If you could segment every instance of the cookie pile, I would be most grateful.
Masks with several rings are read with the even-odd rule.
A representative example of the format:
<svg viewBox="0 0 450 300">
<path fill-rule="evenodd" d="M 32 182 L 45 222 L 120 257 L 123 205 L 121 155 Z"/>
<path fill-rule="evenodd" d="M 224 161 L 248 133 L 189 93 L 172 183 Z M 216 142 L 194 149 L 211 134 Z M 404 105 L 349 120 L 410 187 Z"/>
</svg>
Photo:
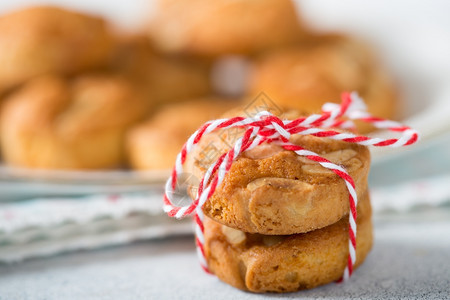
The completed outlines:
<svg viewBox="0 0 450 300">
<path fill-rule="evenodd" d="M 264 144 L 245 152 L 235 160 L 221 184 L 202 208 L 207 217 L 204 223 L 205 233 L 205 253 L 209 269 L 223 281 L 239 289 L 255 292 L 286 292 L 312 288 L 340 279 L 347 264 L 348 250 L 348 218 L 349 206 L 348 193 L 345 183 L 338 175 L 316 163 L 274 144 Z M 372 246 L 372 234 L 371 211 L 367 179 L 370 165 L 370 152 L 365 146 L 311 136 L 293 135 L 289 141 L 321 155 L 330 161 L 343 167 L 354 180 L 359 201 L 357 208 L 358 215 L 357 224 L 356 267 L 362 263 Z M 197 177 L 201 179 L 207 167 L 202 149 L 212 143 L 218 148 L 227 149 L 227 140 L 232 133 L 226 129 L 205 136 L 188 159 L 186 167 Z M 195 197 L 195 185 L 190 196 Z"/>
<path fill-rule="evenodd" d="M 339 101 L 342 91 L 357 91 L 367 103 L 371 113 L 381 117 L 392 118 L 396 112 L 397 92 L 389 75 L 383 68 L 367 45 L 354 37 L 333 33 L 316 32 L 307 26 L 298 12 L 302 10 L 292 0 L 261 0 L 257 1 L 237 0 L 233 1 L 225 0 L 210 1 L 206 0 L 181 1 L 169 0 L 158 0 L 155 8 L 154 17 L 147 26 L 148 34 L 157 49 L 165 53 L 201 56 L 212 60 L 212 74 L 217 75 L 227 64 L 239 69 L 239 61 L 248 72 L 237 77 L 242 81 L 234 85 L 242 85 L 242 90 L 232 97 L 240 99 L 244 107 L 258 108 L 268 110 L 273 107 L 280 111 L 297 110 L 306 115 L 319 112 L 323 103 Z M 179 122 L 172 122 L 169 130 L 173 132 L 173 127 L 177 127 L 178 132 L 170 142 L 161 139 L 163 144 L 150 148 L 136 136 L 150 136 L 161 127 L 153 120 L 164 114 L 158 112 L 149 119 L 144 126 L 139 126 L 128 135 L 127 150 L 134 168 L 143 169 L 152 169 L 172 166 L 164 163 L 173 161 L 177 152 L 195 128 L 189 132 L 190 124 L 202 125 L 205 120 L 201 120 L 202 114 L 192 113 L 189 123 L 182 117 L 177 112 L 178 104 L 170 105 L 172 113 L 168 120 L 179 118 Z M 374 129 L 371 125 L 356 122 L 360 132 L 368 132 Z M 142 153 L 158 158 L 153 160 L 161 163 L 150 163 Z M 192 111 L 197 109 L 196 100 L 192 99 L 185 102 L 192 104 Z M 221 98 L 225 97 L 219 88 L 212 91 Z M 258 101 L 260 94 L 266 98 L 262 106 Z M 160 146 L 165 147 L 165 155 L 161 155 Z M 218 113 L 222 106 L 220 102 L 216 104 Z M 205 110 L 210 110 L 210 106 L 205 106 Z M 236 107 L 242 104 L 235 102 Z"/>
<path fill-rule="evenodd" d="M 148 37 L 143 34 L 126 35 L 115 30 L 101 17 L 52 6 L 38 6 L 27 8 L 0 16 L 0 62 L 2 66 L 0 70 L 0 144 L 3 162 L 14 167 L 45 169 L 106 169 L 126 167 L 128 159 L 125 149 L 125 137 L 130 128 L 148 117 L 161 105 L 187 98 L 204 96 L 210 93 L 209 76 L 210 63 L 207 59 L 176 55 L 167 56 L 156 52 Z"/>
<path fill-rule="evenodd" d="M 391 119 L 395 113 L 398 97 L 393 82 L 367 46 L 353 37 L 341 34 L 316 32 L 307 26 L 299 13 L 301 9 L 291 0 L 215 0 L 195 0 L 189 1 L 157 0 L 152 12 L 141 28 L 127 35 L 101 17 L 54 6 L 30 7 L 0 16 L 0 148 L 2 162 L 14 167 L 73 170 L 112 169 L 169 170 L 176 154 L 190 134 L 208 119 L 216 118 L 232 107 L 241 106 L 268 110 L 270 105 L 280 111 L 295 110 L 307 115 L 319 112 L 323 103 L 338 101 L 341 91 L 357 91 L 365 100 L 374 115 Z M 237 73 L 227 74 L 230 61 L 238 62 Z M 356 124 L 362 133 L 372 130 L 372 126 Z M 260 94 L 266 97 L 262 106 L 258 102 Z"/>
</svg>

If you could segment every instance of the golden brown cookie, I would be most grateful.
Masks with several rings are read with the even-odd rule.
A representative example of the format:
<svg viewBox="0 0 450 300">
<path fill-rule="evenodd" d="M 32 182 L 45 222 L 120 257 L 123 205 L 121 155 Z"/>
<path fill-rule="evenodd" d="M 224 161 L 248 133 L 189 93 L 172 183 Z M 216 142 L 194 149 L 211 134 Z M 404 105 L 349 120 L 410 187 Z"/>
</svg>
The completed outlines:
<svg viewBox="0 0 450 300">
<path fill-rule="evenodd" d="M 204 223 L 205 229 L 205 252 L 210 270 L 225 282 L 237 288 L 253 292 L 291 292 L 303 289 L 308 289 L 323 285 L 339 279 L 342 275 L 347 263 L 348 251 L 348 219 L 346 215 L 339 221 L 327 227 L 306 233 L 284 236 L 275 236 L 245 233 L 241 231 L 227 227 L 207 218 Z M 358 208 L 356 248 L 356 268 L 364 261 L 371 248 L 373 240 L 370 202 L 367 192 L 362 199 Z"/>
<path fill-rule="evenodd" d="M 344 181 L 339 176 L 316 163 L 273 144 L 264 144 L 245 152 L 236 159 L 223 181 L 203 207 L 204 214 L 220 223 L 246 232 L 275 235 L 282 235 L 306 232 L 333 224 L 343 217 L 349 211 L 348 191 Z M 367 189 L 367 179 L 370 166 L 370 153 L 367 147 L 324 138 L 309 136 L 293 135 L 290 141 L 320 155 L 345 168 L 354 180 L 358 197 L 363 196 Z M 198 145 L 188 156 L 185 171 L 192 173 L 199 181 L 208 167 L 242 135 L 242 130 L 230 129 L 217 131 L 204 136 Z M 284 114 L 287 120 L 298 117 L 294 110 Z M 196 186 L 194 182 L 190 193 L 193 198 Z M 242 115 L 238 110 L 234 110 L 233 115 Z"/>
<path fill-rule="evenodd" d="M 32 80 L 10 96 L 6 101 L 2 111 L 1 122 L 1 144 L 5 162 L 11 165 L 31 168 L 54 169 L 101 169 L 119 167 L 124 163 L 124 131 L 131 125 L 138 121 L 148 112 L 149 103 L 133 91 L 133 86 L 123 79 L 105 75 L 79 77 L 70 81 L 60 77 L 42 77 Z"/>
<path fill-rule="evenodd" d="M 24 9 L 0 17 L 0 90 L 2 91 L 22 83 L 30 78 L 40 75 L 52 73 L 72 74 L 84 70 L 106 66 L 112 53 L 114 45 L 113 39 L 104 21 L 97 17 L 82 14 L 51 6 L 42 6 Z"/>
<path fill-rule="evenodd" d="M 143 123 L 136 126 L 127 134 L 127 148 L 128 158 L 132 167 L 136 169 L 149 169 L 164 170 L 172 168 L 177 155 L 188 138 L 193 133 L 206 121 L 216 118 L 225 111 L 239 104 L 239 102 L 231 99 L 225 100 L 221 100 L 214 98 L 207 98 L 199 100 L 194 100 L 165 106 L 148 120 Z"/>
<path fill-rule="evenodd" d="M 325 102 L 341 102 L 340 94 L 345 91 L 357 91 L 367 104 L 369 112 L 379 117 L 392 118 L 396 110 L 397 94 L 392 81 L 386 73 L 377 63 L 374 57 L 364 44 L 352 38 L 338 35 L 327 35 L 318 37 L 308 43 L 293 47 L 278 50 L 263 57 L 256 63 L 249 81 L 249 94 L 256 95 L 263 92 L 273 101 L 283 109 L 298 109 L 308 113 L 318 113 Z M 363 132 L 371 131 L 372 126 L 359 124 L 359 129 Z"/>
<path fill-rule="evenodd" d="M 155 102 L 164 104 L 164 103 L 205 96 L 210 93 L 211 89 L 210 78 L 210 61 L 196 57 L 175 55 L 168 55 L 157 53 L 152 46 L 148 37 L 139 35 L 132 35 L 134 36 L 121 37 L 113 61 L 113 70 L 122 74 L 135 83 L 139 89 L 141 89 L 148 98 Z"/>
<path fill-rule="evenodd" d="M 302 38 L 306 30 L 300 25 L 294 4 L 291 0 L 260 0 L 256 1 L 240 0 L 218 0 L 214 1 L 200 0 L 189 1 L 159 0 L 155 18 L 149 26 L 150 35 L 160 49 L 170 52 L 185 52 L 211 56 L 227 54 L 241 54 L 252 53 L 290 43 Z"/>
</svg>

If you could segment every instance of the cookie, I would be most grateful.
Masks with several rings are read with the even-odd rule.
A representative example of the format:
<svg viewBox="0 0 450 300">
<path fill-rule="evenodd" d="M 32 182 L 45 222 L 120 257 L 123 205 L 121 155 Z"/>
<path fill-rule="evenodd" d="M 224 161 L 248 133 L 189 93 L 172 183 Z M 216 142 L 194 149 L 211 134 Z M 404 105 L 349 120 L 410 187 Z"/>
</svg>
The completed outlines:
<svg viewBox="0 0 450 300">
<path fill-rule="evenodd" d="M 148 37 L 140 35 L 119 37 L 118 47 L 115 53 L 112 66 L 113 71 L 120 73 L 133 82 L 151 101 L 162 104 L 188 99 L 201 97 L 205 96 L 211 92 L 210 74 L 211 62 L 206 59 L 197 57 L 182 55 L 167 55 L 156 52 Z"/>
<path fill-rule="evenodd" d="M 316 163 L 274 144 L 263 144 L 251 150 L 244 152 L 235 160 L 223 181 L 202 208 L 205 215 L 222 224 L 245 232 L 275 235 L 283 235 L 306 232 L 327 226 L 336 222 L 349 211 L 348 191 L 344 181 L 338 175 Z M 290 141 L 320 155 L 345 168 L 354 180 L 358 197 L 362 196 L 367 190 L 367 179 L 370 166 L 370 153 L 367 147 L 324 138 L 309 136 L 293 135 Z M 206 170 L 223 152 L 228 150 L 243 133 L 233 129 L 216 131 L 204 136 L 196 148 L 188 156 L 185 170 L 198 178 L 197 185 Z M 190 195 L 194 198 L 197 187 L 194 183 Z M 287 119 L 294 119 L 295 111 Z M 213 157 L 210 153 L 217 153 Z"/>
<path fill-rule="evenodd" d="M 52 169 L 103 169 L 119 167 L 124 164 L 124 133 L 127 128 L 142 118 L 149 111 L 149 103 L 136 94 L 132 85 L 123 79 L 105 75 L 85 75 L 85 76 L 70 80 L 56 76 L 41 77 L 34 79 L 12 94 L 5 102 L 1 114 L 1 143 L 4 160 L 9 165 L 31 168 Z"/>
<path fill-rule="evenodd" d="M 346 215 L 339 221 L 327 227 L 306 233 L 283 236 L 276 236 L 245 233 L 241 231 L 227 227 L 207 218 L 204 223 L 205 229 L 205 251 L 209 269 L 223 281 L 239 289 L 258 293 L 267 292 L 291 292 L 304 289 L 309 289 L 338 280 L 342 275 L 347 263 L 348 253 L 348 219 Z M 362 264 L 371 248 L 373 239 L 370 202 L 367 192 L 358 205 L 356 261 L 355 268 Z"/>
<path fill-rule="evenodd" d="M 168 52 L 177 52 L 192 53 L 210 56 L 217 56 L 227 54 L 243 54 L 254 53 L 282 45 L 289 44 L 300 39 L 306 34 L 304 26 L 300 26 L 294 3 L 290 0 L 261 0 L 257 1 L 235 0 L 231 1 L 225 0 L 210 1 L 204 0 L 196 0 L 187 2 L 170 0 L 159 0 L 154 20 L 149 26 L 150 36 L 159 48 Z"/>
<path fill-rule="evenodd" d="M 51 6 L 37 6 L 17 11 L 0 17 L 0 66 L 0 90 L 3 91 L 20 84 L 36 76 L 51 73 L 72 74 L 82 71 L 104 67 L 109 63 L 114 47 L 114 39 L 103 19 Z"/>
<path fill-rule="evenodd" d="M 209 120 L 217 118 L 224 112 L 237 105 L 240 102 L 230 99 L 222 100 L 215 98 L 203 98 L 205 99 L 193 100 L 164 106 L 148 120 L 132 128 L 128 133 L 126 142 L 128 159 L 130 164 L 134 169 L 145 170 L 151 169 L 156 170 L 167 170 L 172 168 L 177 155 L 188 138 L 194 132 L 204 123 Z"/>
<path fill-rule="evenodd" d="M 345 91 L 357 91 L 367 104 L 369 112 L 376 116 L 390 119 L 394 117 L 398 100 L 397 93 L 392 81 L 386 72 L 380 66 L 369 49 L 362 43 L 352 38 L 338 35 L 328 35 L 316 37 L 308 43 L 275 51 L 261 58 L 256 62 L 249 80 L 248 95 L 256 95 L 263 92 L 282 109 L 299 109 L 309 114 L 314 113 L 319 113 L 323 104 L 327 102 L 341 102 L 340 94 Z M 360 132 L 366 132 L 374 129 L 371 126 L 358 124 Z"/>
</svg>

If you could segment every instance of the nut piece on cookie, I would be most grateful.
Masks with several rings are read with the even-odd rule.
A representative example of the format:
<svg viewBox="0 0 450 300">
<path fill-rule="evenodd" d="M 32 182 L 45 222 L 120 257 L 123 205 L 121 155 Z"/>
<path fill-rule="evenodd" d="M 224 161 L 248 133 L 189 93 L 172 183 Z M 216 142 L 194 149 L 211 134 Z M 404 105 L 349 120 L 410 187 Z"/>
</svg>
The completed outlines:
<svg viewBox="0 0 450 300">
<path fill-rule="evenodd" d="M 246 236 L 245 233 L 239 230 L 228 227 L 223 225 L 221 228 L 221 230 L 224 235 L 229 243 L 236 246 L 242 243 L 246 240 Z"/>
<path fill-rule="evenodd" d="M 323 157 L 338 165 L 344 165 L 345 169 L 354 171 L 356 169 L 362 166 L 361 161 L 357 158 L 352 159 L 358 154 L 355 150 L 351 149 L 346 149 L 340 150 L 324 154 Z M 305 163 L 306 164 L 302 166 L 302 170 L 306 173 L 311 175 L 322 176 L 333 176 L 334 172 L 330 170 L 325 168 L 318 164 L 310 161 Z M 308 160 L 306 158 L 302 158 L 305 160 Z"/>
</svg>

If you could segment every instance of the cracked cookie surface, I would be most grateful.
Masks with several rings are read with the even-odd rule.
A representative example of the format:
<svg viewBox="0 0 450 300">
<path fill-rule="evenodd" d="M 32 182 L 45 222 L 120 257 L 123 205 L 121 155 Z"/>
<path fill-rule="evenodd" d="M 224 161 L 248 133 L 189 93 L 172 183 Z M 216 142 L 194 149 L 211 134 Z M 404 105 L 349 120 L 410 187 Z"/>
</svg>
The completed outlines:
<svg viewBox="0 0 450 300">
<path fill-rule="evenodd" d="M 287 151 L 274 144 L 264 144 L 245 152 L 237 158 L 221 184 L 203 207 L 204 214 L 222 224 L 245 232 L 275 235 L 282 235 L 307 232 L 333 224 L 343 217 L 349 210 L 348 190 L 343 179 L 316 163 L 291 151 Z M 310 136 L 291 136 L 291 142 L 313 151 L 346 169 L 355 182 L 357 195 L 361 198 L 367 189 L 367 179 L 370 162 L 370 154 L 367 148 L 359 145 Z M 214 161 L 205 155 L 211 146 L 222 151 L 229 149 L 227 142 L 230 136 L 230 130 L 206 135 L 188 159 L 186 169 L 200 179 L 209 165 Z"/>
</svg>

